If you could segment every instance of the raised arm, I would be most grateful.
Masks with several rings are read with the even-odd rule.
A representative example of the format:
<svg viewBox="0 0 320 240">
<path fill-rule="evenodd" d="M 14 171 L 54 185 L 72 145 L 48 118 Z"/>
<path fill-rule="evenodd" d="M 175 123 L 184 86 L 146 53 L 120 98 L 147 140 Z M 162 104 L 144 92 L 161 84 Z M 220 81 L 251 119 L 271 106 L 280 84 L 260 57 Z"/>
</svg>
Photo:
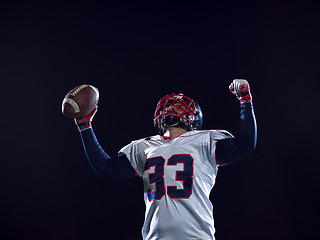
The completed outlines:
<svg viewBox="0 0 320 240">
<path fill-rule="evenodd" d="M 91 123 L 94 116 L 97 110 L 97 107 L 89 115 L 81 119 L 75 119 L 75 122 L 78 127 L 81 137 L 84 150 L 89 161 L 92 167 L 97 175 L 104 176 L 110 178 L 122 178 L 122 179 L 135 177 L 136 174 L 130 163 L 125 155 L 120 153 L 120 154 L 114 157 L 110 157 L 103 149 L 100 145 L 93 131 Z"/>
<path fill-rule="evenodd" d="M 250 88 L 248 82 L 242 79 L 235 79 L 229 87 L 232 93 L 236 95 L 240 102 L 240 124 L 239 131 L 238 135 L 234 138 L 229 138 L 218 141 L 216 147 L 216 159 L 218 163 L 222 165 L 231 163 L 241 159 L 242 158 L 253 151 L 255 149 L 257 140 L 257 127 L 254 112 L 252 100 L 252 96 L 250 92 Z"/>
</svg>

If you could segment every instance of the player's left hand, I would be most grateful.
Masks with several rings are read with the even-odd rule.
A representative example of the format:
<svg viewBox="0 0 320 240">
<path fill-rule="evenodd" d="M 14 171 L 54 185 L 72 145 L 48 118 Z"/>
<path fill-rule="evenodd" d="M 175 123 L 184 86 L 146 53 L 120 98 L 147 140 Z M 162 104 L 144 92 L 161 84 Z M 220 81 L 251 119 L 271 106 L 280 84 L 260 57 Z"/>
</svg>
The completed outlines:
<svg viewBox="0 0 320 240">
<path fill-rule="evenodd" d="M 249 83 L 244 79 L 234 79 L 232 83 L 230 84 L 229 88 L 232 93 L 237 96 L 237 97 L 241 103 L 246 103 L 252 101 L 252 96 L 250 92 L 250 90 Z"/>
</svg>

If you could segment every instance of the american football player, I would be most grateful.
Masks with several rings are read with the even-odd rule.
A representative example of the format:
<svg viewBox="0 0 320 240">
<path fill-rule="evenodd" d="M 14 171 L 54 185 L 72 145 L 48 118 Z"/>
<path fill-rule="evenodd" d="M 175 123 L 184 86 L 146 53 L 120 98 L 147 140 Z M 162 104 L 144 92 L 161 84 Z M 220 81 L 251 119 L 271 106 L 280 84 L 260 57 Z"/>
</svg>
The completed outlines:
<svg viewBox="0 0 320 240">
<path fill-rule="evenodd" d="M 212 204 L 209 198 L 210 192 L 214 185 L 219 166 L 229 164 L 244 157 L 255 149 L 257 138 L 257 129 L 249 83 L 243 79 L 234 79 L 229 88 L 240 101 L 240 127 L 239 132 L 235 137 L 226 130 L 202 130 L 203 115 L 199 103 L 184 95 L 172 93 L 161 98 L 156 107 L 154 115 L 154 124 L 158 132 L 157 135 L 133 141 L 121 149 L 117 156 L 110 157 L 100 145 L 93 131 L 91 123 L 97 109 L 84 118 L 75 120 L 81 135 L 83 145 L 88 159 L 97 174 L 110 178 L 131 178 L 138 175 L 143 178 L 144 188 L 144 198 L 146 206 L 145 219 L 142 231 L 143 240 L 165 240 L 190 239 L 213 240 L 215 233 Z"/>
</svg>

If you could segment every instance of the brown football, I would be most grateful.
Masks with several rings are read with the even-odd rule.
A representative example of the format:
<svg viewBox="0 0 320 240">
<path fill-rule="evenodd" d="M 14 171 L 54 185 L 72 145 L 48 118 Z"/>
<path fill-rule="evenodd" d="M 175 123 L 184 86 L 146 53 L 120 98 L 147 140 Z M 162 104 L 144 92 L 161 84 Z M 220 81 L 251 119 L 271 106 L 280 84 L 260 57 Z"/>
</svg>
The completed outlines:
<svg viewBox="0 0 320 240">
<path fill-rule="evenodd" d="M 66 95 L 63 100 L 62 105 L 62 112 L 66 117 L 73 118 L 80 118 L 84 117 L 90 113 L 97 105 L 99 98 L 99 92 L 97 88 L 91 85 L 85 84 L 84 84 L 74 88 L 66 94 Z"/>
</svg>

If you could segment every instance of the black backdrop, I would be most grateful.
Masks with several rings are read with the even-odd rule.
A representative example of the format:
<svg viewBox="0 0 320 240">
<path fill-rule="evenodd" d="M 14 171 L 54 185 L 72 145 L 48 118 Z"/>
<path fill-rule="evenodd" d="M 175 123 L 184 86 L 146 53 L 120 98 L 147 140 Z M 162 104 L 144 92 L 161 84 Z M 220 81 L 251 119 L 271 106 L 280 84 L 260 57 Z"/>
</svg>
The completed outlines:
<svg viewBox="0 0 320 240">
<path fill-rule="evenodd" d="M 241 239 L 315 239 L 318 222 L 319 161 L 317 151 L 318 117 L 319 37 L 319 6 L 318 2 L 266 1 L 212 1 L 211 5 L 184 3 L 127 3 L 117 4 L 86 2 L 65 3 L 61 2 L 31 3 L 6 1 L 0 8 L 1 36 L 0 40 L 1 112 L 1 135 L 0 202 L 2 239 L 139 239 L 144 216 L 143 192 L 141 179 L 123 180 L 110 180 L 96 176 L 85 157 L 78 132 L 72 121 L 61 115 L 61 103 L 65 94 L 75 86 L 86 83 L 97 86 L 100 91 L 99 109 L 94 122 L 94 129 L 101 144 L 110 155 L 116 154 L 119 149 L 133 140 L 155 134 L 152 121 L 154 108 L 159 98 L 168 93 L 180 92 L 198 100 L 204 113 L 204 129 L 226 129 L 233 133 L 237 132 L 239 113 L 239 103 L 229 91 L 228 86 L 234 78 L 246 78 L 251 86 L 258 125 L 258 144 L 254 153 L 237 163 L 220 168 L 215 188 L 211 194 L 218 240 Z"/>
</svg>

